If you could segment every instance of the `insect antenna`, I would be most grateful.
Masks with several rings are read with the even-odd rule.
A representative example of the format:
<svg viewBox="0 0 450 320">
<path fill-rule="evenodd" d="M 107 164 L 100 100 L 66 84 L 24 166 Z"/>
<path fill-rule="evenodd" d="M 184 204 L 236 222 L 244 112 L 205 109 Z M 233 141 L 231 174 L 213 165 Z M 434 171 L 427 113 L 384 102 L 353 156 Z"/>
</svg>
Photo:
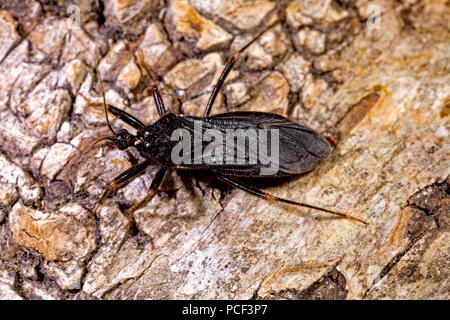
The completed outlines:
<svg viewBox="0 0 450 320">
<path fill-rule="evenodd" d="M 96 147 L 97 147 L 99 143 L 105 140 L 109 140 L 110 142 L 114 142 L 114 138 L 110 136 L 102 136 L 104 137 L 100 137 L 93 142 L 93 143 L 88 146 L 88 148 L 82 151 L 80 150 L 81 152 L 80 157 L 83 156 L 84 156 L 87 154 Z"/>
<path fill-rule="evenodd" d="M 70 174 L 72 173 L 71 169 L 73 168 L 74 164 L 74 162 L 77 163 L 78 159 L 82 159 L 83 157 L 87 155 L 91 157 L 87 154 L 95 148 L 98 147 L 99 143 L 108 140 L 112 142 L 114 142 L 114 141 L 113 137 L 109 136 L 103 136 L 98 138 L 95 141 L 88 145 L 86 149 L 82 150 L 82 149 L 76 147 L 76 149 L 79 153 L 72 155 L 67 162 Z"/>
<path fill-rule="evenodd" d="M 103 82 L 100 71 L 99 71 L 98 67 L 94 64 L 92 67 L 95 71 L 97 75 L 100 86 L 103 104 L 105 115 L 106 122 L 109 129 L 113 134 L 114 135 L 116 135 L 116 133 L 112 127 L 110 123 L 108 115 L 108 111 L 104 89 Z M 70 32 L 69 35 L 71 37 L 73 36 L 81 46 L 84 46 L 83 41 L 78 38 L 75 33 Z M 92 102 L 80 92 L 77 93 L 85 99 L 88 103 L 92 104 Z M 87 37 L 91 39 L 92 38 L 88 32 L 82 28 L 80 26 L 80 29 L 84 32 Z"/>
<path fill-rule="evenodd" d="M 108 114 L 104 90 L 103 83 L 100 73 L 97 67 L 95 65 L 94 67 L 95 69 L 98 77 L 99 79 L 102 96 L 103 102 L 103 104 L 107 125 L 111 132 L 115 135 L 116 133 L 113 129 L 109 121 Z"/>
<path fill-rule="evenodd" d="M 156 77 L 150 67 L 147 67 L 144 60 L 143 54 L 141 50 L 139 50 L 134 53 L 134 55 L 137 59 L 138 64 L 150 80 L 150 84 L 159 115 L 163 116 L 166 112 L 162 98 L 159 92 L 158 86 L 157 84 Z"/>
<path fill-rule="evenodd" d="M 108 108 L 106 102 L 105 92 L 104 88 L 103 81 L 101 74 L 97 66 L 94 61 L 94 64 L 89 66 L 95 71 L 100 87 L 101 94 L 103 107 L 105 115 L 106 122 L 109 129 L 113 135 L 111 136 L 102 136 L 98 138 L 93 142 L 84 150 L 78 149 L 79 153 L 70 158 L 69 163 L 75 159 L 80 159 L 89 154 L 88 153 L 98 146 L 102 141 L 108 140 L 114 143 L 114 137 L 117 135 L 111 124 L 109 120 L 108 113 Z M 68 36 L 74 38 L 81 46 L 85 47 L 83 41 L 74 33 L 70 32 Z M 89 105 L 96 105 L 91 100 L 82 93 L 78 91 L 78 95 L 82 97 Z M 92 36 L 81 27 L 81 29 L 88 38 L 92 40 Z M 69 164 L 69 171 L 74 166 Z"/>
<path fill-rule="evenodd" d="M 114 135 L 116 135 L 116 133 L 112 127 L 109 121 L 108 112 L 104 90 L 103 81 L 101 77 L 100 71 L 98 70 L 97 66 L 93 66 L 93 67 L 96 72 L 100 86 L 102 98 L 102 101 L 104 109 L 106 121 L 107 125 L 109 129 L 113 134 Z M 89 104 L 93 104 L 91 100 L 85 96 L 80 92 L 79 91 L 79 95 Z"/>
</svg>

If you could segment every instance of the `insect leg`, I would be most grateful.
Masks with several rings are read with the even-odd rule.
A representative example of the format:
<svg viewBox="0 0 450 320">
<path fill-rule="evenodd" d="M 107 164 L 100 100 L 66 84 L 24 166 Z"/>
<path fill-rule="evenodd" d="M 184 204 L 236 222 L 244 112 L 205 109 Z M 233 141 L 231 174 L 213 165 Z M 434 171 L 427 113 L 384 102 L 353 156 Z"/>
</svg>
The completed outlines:
<svg viewBox="0 0 450 320">
<path fill-rule="evenodd" d="M 96 213 L 98 209 L 102 206 L 110 194 L 121 187 L 132 179 L 140 174 L 149 166 L 150 162 L 149 159 L 145 161 L 132 167 L 125 171 L 120 174 L 109 183 L 99 202 L 97 204 L 93 212 Z"/>
<path fill-rule="evenodd" d="M 204 113 L 203 117 L 208 117 L 210 113 L 212 106 L 213 105 L 218 94 L 226 78 L 232 69 L 236 62 L 241 51 L 239 51 L 229 58 L 227 63 L 217 83 L 214 88 L 212 93 L 210 97 Z"/>
<path fill-rule="evenodd" d="M 121 120 L 138 130 L 143 129 L 145 126 L 142 122 L 130 114 L 120 109 L 113 106 L 108 106 L 108 111 Z"/>
<path fill-rule="evenodd" d="M 259 37 L 275 24 L 275 22 L 261 32 L 252 40 L 240 49 L 229 58 L 225 67 L 217 83 L 214 88 L 210 97 L 204 113 L 203 117 L 208 117 L 210 113 L 211 109 L 220 90 L 223 84 L 233 67 L 237 61 L 241 53 L 257 40 Z"/>
<path fill-rule="evenodd" d="M 161 117 L 166 113 L 165 107 L 158 88 L 156 80 L 152 72 L 145 65 L 144 60 L 142 54 L 143 53 L 139 50 L 137 53 L 138 63 L 145 72 L 149 78 L 152 91 L 155 103 L 157 107 L 158 112 Z"/>
<path fill-rule="evenodd" d="M 351 220 L 367 225 L 365 221 L 348 215 L 344 213 L 336 211 L 318 207 L 310 204 L 298 202 L 282 198 L 277 197 L 264 192 L 256 188 L 242 183 L 228 176 L 219 175 L 219 178 L 232 185 L 233 186 L 258 197 L 266 200 L 270 200 L 277 201 L 298 206 L 304 207 L 316 210 L 323 212 L 330 213 L 341 217 L 347 219 Z"/>
<path fill-rule="evenodd" d="M 129 210 L 129 215 L 132 216 L 135 211 L 151 200 L 156 193 L 156 192 L 158 188 L 161 184 L 164 178 L 165 174 L 167 170 L 166 168 L 161 168 L 156 174 L 152 182 L 146 197 L 143 200 L 136 204 L 132 206 Z"/>
</svg>

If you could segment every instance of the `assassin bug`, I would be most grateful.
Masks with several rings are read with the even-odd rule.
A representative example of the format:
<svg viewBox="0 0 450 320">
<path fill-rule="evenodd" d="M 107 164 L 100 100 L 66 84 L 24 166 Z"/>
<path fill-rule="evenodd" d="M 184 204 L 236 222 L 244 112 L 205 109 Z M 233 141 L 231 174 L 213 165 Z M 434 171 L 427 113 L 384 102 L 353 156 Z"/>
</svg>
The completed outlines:
<svg viewBox="0 0 450 320">
<path fill-rule="evenodd" d="M 152 73 L 145 65 L 141 54 L 137 55 L 139 64 L 149 78 L 152 92 L 160 119 L 151 125 L 146 125 L 130 114 L 111 105 L 106 106 L 104 90 L 100 79 L 106 123 L 113 136 L 101 138 L 113 142 L 117 148 L 124 150 L 130 147 L 136 148 L 145 160 L 123 172 L 109 183 L 94 211 L 95 213 L 102 206 L 110 194 L 143 172 L 150 164 L 156 164 L 160 166 L 144 199 L 130 208 L 129 213 L 131 218 L 134 211 L 152 199 L 163 180 L 168 170 L 203 170 L 215 175 L 220 179 L 231 185 L 262 199 L 276 201 L 324 212 L 362 223 L 366 225 L 365 221 L 338 211 L 319 207 L 306 203 L 281 198 L 271 195 L 243 182 L 238 178 L 273 177 L 282 177 L 296 175 L 310 171 L 329 155 L 331 148 L 327 140 L 311 129 L 277 114 L 257 112 L 231 112 L 210 116 L 211 109 L 222 85 L 238 59 L 240 54 L 262 35 L 265 30 L 248 43 L 230 57 L 208 101 L 203 117 L 194 117 L 167 113 L 155 79 Z M 244 164 L 228 163 L 217 163 L 209 161 L 188 161 L 184 163 L 176 163 L 171 155 L 177 142 L 172 139 L 172 132 L 182 129 L 192 133 L 195 129 L 195 123 L 202 125 L 205 129 L 213 129 L 223 134 L 230 129 L 278 130 L 278 171 L 262 175 L 261 170 L 267 169 L 267 164 L 259 163 L 250 163 L 249 156 L 251 145 L 245 143 L 241 145 L 246 151 Z M 111 125 L 108 118 L 108 111 L 138 131 L 135 136 L 125 129 L 121 129 L 116 132 Z M 194 147 L 188 155 L 200 160 L 207 160 L 198 158 Z M 230 146 L 231 141 L 222 142 L 224 149 Z M 236 150 L 233 144 L 230 149 Z"/>
</svg>

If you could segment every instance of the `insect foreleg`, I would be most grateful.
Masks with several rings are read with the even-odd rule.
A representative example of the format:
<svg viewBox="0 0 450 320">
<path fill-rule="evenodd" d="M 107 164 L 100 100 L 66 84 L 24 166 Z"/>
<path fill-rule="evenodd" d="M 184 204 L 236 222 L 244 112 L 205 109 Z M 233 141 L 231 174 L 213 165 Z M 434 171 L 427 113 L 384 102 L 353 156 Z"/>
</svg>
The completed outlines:
<svg viewBox="0 0 450 320">
<path fill-rule="evenodd" d="M 129 210 L 129 215 L 132 216 L 135 211 L 151 200 L 156 193 L 157 190 L 161 184 L 164 178 L 165 174 L 167 170 L 166 168 L 161 168 L 156 174 L 152 182 L 148 192 L 146 196 L 143 200 L 136 204 L 132 206 Z"/>
<path fill-rule="evenodd" d="M 108 111 L 121 120 L 138 130 L 143 129 L 145 126 L 142 122 L 130 114 L 120 109 L 113 106 L 108 106 Z"/>
<path fill-rule="evenodd" d="M 106 189 L 101 198 L 97 204 L 94 210 L 94 215 L 98 209 L 102 206 L 110 194 L 124 185 L 132 179 L 136 177 L 140 174 L 149 166 L 150 162 L 149 159 L 145 161 L 132 167 L 125 171 L 120 174 L 109 183 Z"/>
<path fill-rule="evenodd" d="M 130 114 L 120 109 L 110 105 L 108 105 L 106 109 L 118 118 L 138 130 L 144 128 L 145 126 L 142 122 Z M 78 94 L 89 104 L 87 105 L 96 105 L 92 101 L 81 93 Z"/>
</svg>

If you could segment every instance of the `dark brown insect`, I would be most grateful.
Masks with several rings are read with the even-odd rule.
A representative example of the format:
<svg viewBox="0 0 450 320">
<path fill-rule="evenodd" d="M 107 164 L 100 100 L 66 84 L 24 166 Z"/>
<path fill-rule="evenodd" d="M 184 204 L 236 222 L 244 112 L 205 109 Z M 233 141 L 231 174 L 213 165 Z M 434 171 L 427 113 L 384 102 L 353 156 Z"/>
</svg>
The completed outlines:
<svg viewBox="0 0 450 320">
<path fill-rule="evenodd" d="M 365 224 L 365 221 L 335 210 L 322 208 L 309 204 L 276 197 L 243 182 L 238 178 L 273 177 L 293 176 L 310 171 L 329 155 L 331 148 L 327 140 L 311 129 L 291 121 L 284 117 L 276 114 L 256 112 L 233 112 L 210 116 L 210 112 L 219 91 L 228 75 L 237 61 L 240 54 L 260 36 L 263 32 L 230 57 L 208 101 L 203 117 L 193 117 L 166 112 L 155 78 L 142 61 L 142 56 L 138 53 L 138 61 L 150 80 L 151 88 L 160 119 L 151 125 L 146 125 L 133 116 L 113 106 L 106 105 L 103 87 L 101 84 L 106 121 L 113 136 L 105 137 L 122 150 L 132 147 L 136 148 L 145 160 L 123 172 L 109 183 L 95 210 L 100 207 L 111 193 L 142 173 L 151 163 L 161 167 L 156 173 L 146 197 L 140 202 L 132 206 L 129 210 L 130 215 L 154 196 L 168 170 L 204 170 L 215 175 L 220 179 L 251 194 L 266 200 L 273 200 L 329 213 Z M 212 129 L 224 136 L 231 130 L 241 129 L 245 132 L 263 131 L 271 136 L 278 135 L 278 141 L 265 141 L 266 150 L 278 145 L 278 158 L 276 162 L 276 171 L 269 170 L 274 163 L 270 163 L 267 155 L 256 154 L 261 161 L 251 161 L 251 149 L 256 147 L 250 143 L 249 136 L 236 145 L 234 139 L 218 142 L 215 135 L 216 148 L 214 156 L 215 161 L 211 161 L 211 155 L 197 152 L 205 146 L 205 141 L 185 141 L 189 151 L 186 155 L 188 160 L 180 163 L 174 160 L 173 153 L 179 141 L 173 139 L 173 133 L 177 130 L 195 134 L 196 126 L 200 126 L 202 135 Z M 116 132 L 109 123 L 108 111 L 137 130 L 136 136 L 125 129 Z M 241 163 L 223 161 L 231 150 L 234 156 L 240 146 L 244 151 Z"/>
</svg>

